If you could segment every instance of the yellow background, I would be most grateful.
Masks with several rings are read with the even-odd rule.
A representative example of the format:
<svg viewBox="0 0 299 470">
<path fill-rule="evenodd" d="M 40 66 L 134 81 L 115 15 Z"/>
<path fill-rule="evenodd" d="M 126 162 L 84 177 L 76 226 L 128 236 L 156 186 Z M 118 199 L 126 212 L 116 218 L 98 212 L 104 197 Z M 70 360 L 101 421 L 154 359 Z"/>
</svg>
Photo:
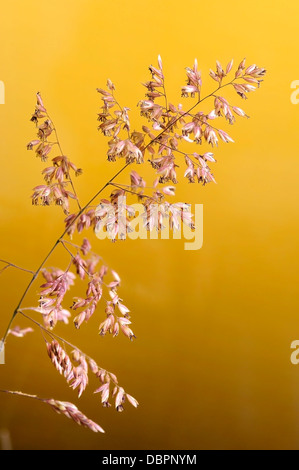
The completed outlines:
<svg viewBox="0 0 299 470">
<path fill-rule="evenodd" d="M 98 396 L 92 396 L 95 381 L 80 400 L 79 408 L 105 428 L 106 435 L 96 435 L 78 427 L 41 404 L 15 397 L 1 396 L 0 427 L 9 429 L 14 449 L 206 449 L 299 448 L 299 367 L 290 363 L 290 343 L 298 337 L 298 195 L 298 127 L 299 107 L 290 103 L 291 82 L 299 78 L 298 45 L 299 3 L 268 0 L 249 2 L 158 1 L 140 2 L 135 0 L 107 2 L 96 0 L 51 1 L 17 0 L 0 3 L 0 78 L 6 86 L 6 104 L 0 106 L 0 156 L 1 257 L 34 270 L 63 229 L 63 215 L 59 208 L 31 207 L 31 188 L 43 182 L 40 173 L 43 166 L 25 146 L 36 134 L 29 120 L 35 104 L 35 92 L 40 91 L 58 129 L 64 152 L 85 171 L 76 182 L 81 201 L 86 201 L 123 163 L 109 164 L 105 156 L 107 140 L 97 132 L 96 114 L 101 103 L 95 89 L 104 86 L 108 77 L 116 83 L 118 100 L 130 108 L 134 126 L 140 123 L 136 103 L 145 96 L 141 82 L 148 79 L 147 65 L 155 62 L 158 54 L 162 55 L 170 101 L 181 102 L 179 91 L 185 80 L 184 70 L 197 56 L 207 92 L 213 85 L 207 74 L 217 59 L 226 64 L 233 57 L 238 64 L 245 55 L 249 64 L 255 63 L 266 68 L 268 73 L 262 87 L 245 102 L 234 95 L 234 104 L 242 106 L 251 117 L 248 121 L 240 118 L 230 132 L 236 143 L 219 147 L 215 152 L 218 163 L 212 167 L 219 185 L 189 185 L 181 176 L 176 199 L 204 204 L 204 247 L 198 252 L 184 251 L 182 241 L 130 241 L 114 244 L 91 237 L 94 247 L 123 278 L 121 293 L 132 312 L 137 341 L 132 343 L 122 337 L 97 337 L 97 328 L 104 315 L 102 309 L 77 333 L 71 325 L 57 330 L 118 375 L 120 383 L 142 403 L 138 411 L 128 407 L 123 414 L 101 408 Z M 50 364 L 41 335 L 37 332 L 21 340 L 9 337 L 6 350 L 6 365 L 0 367 L 0 388 L 14 389 L 78 403 L 77 398 Z M 11 270 L 1 274 L 1 296 L 0 331 L 4 330 L 10 316 L 28 280 L 29 275 Z M 66 266 L 67 258 L 60 248 L 48 265 Z M 38 287 L 36 282 L 24 305 L 36 304 Z M 144 173 L 151 183 L 153 173 L 145 164 Z M 23 319 L 17 319 L 16 324 L 30 326 Z M 127 174 L 118 181 L 127 183 Z"/>
</svg>

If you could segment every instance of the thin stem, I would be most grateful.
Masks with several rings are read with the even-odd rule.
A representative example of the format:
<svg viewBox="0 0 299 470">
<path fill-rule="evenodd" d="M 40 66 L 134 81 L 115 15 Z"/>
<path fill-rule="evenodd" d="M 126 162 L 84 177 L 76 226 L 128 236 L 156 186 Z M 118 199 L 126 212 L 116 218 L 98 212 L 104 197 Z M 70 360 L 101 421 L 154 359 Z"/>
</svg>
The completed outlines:
<svg viewBox="0 0 299 470">
<path fill-rule="evenodd" d="M 64 240 L 61 240 L 61 243 L 64 248 L 70 255 L 73 260 L 75 257 L 73 254 L 67 247 Z"/>
<path fill-rule="evenodd" d="M 48 113 L 46 114 L 48 118 L 52 123 L 54 126 L 54 131 L 56 138 L 57 142 L 56 143 L 58 146 L 60 150 L 61 154 L 61 156 L 65 156 L 64 155 L 60 141 L 58 137 L 58 135 L 55 124 L 54 123 L 50 117 Z M 74 193 L 76 197 L 77 204 L 78 204 L 79 209 L 80 211 L 81 207 L 73 182 L 69 171 L 69 181 L 72 187 Z"/>
<path fill-rule="evenodd" d="M 51 332 L 47 329 L 41 324 L 37 321 L 35 320 L 31 317 L 25 314 L 23 310 L 28 310 L 26 309 L 21 309 L 17 311 L 33 323 L 40 328 L 50 336 L 51 336 L 52 339 L 55 338 L 71 347 L 71 348 L 76 349 L 86 357 L 89 359 L 92 359 L 86 355 L 81 351 L 79 350 L 77 346 L 75 346 L 63 338 L 56 334 L 52 332 Z"/>
<path fill-rule="evenodd" d="M 12 391 L 4 390 L 0 389 L 0 392 L 3 393 L 14 395 L 22 396 L 22 397 L 34 399 L 45 402 L 47 400 L 37 397 L 36 395 L 32 395 L 18 391 Z"/>
<path fill-rule="evenodd" d="M 160 144 L 164 147 L 169 149 L 174 152 L 176 152 L 183 155 L 184 157 L 188 157 L 192 162 L 194 164 L 198 166 L 200 164 L 192 159 L 193 154 L 184 152 L 177 149 L 175 149 L 171 147 L 164 144 Z"/>
<path fill-rule="evenodd" d="M 77 252 L 80 252 L 82 249 L 82 247 L 67 240 L 63 239 L 61 239 L 61 243 L 67 244 L 77 249 Z M 102 259 L 100 260 L 104 259 L 96 253 L 92 251 L 90 251 L 91 256 L 92 255 L 95 255 L 99 260 Z M 96 205 L 95 207 L 97 207 Z"/>
<path fill-rule="evenodd" d="M 61 243 L 63 244 L 65 249 L 66 249 L 66 246 L 64 245 L 67 245 L 71 246 L 76 249 L 78 254 L 79 254 L 82 248 L 82 247 L 67 240 L 63 239 L 61 239 Z M 90 254 L 95 257 L 96 257 L 98 261 L 101 260 L 103 261 L 103 257 L 99 256 L 98 254 L 92 251 L 90 251 Z"/>
<path fill-rule="evenodd" d="M 118 106 L 122 113 L 124 112 L 124 109 L 123 108 L 116 99 L 114 94 L 112 91 L 112 95 L 114 99 L 117 106 Z M 130 138 L 130 133 L 128 128 L 125 130 L 127 130 L 128 138 Z M 123 120 L 121 121 L 125 124 L 126 124 Z"/>
<path fill-rule="evenodd" d="M 34 274 L 34 271 L 29 270 L 18 266 L 10 262 L 6 261 L 2 259 L 0 259 L 0 262 L 4 263 L 8 266 L 5 266 L 0 272 L 0 273 L 4 271 L 6 269 L 10 267 L 13 267 L 22 271 L 29 273 Z"/>
<path fill-rule="evenodd" d="M 110 183 L 110 185 L 115 187 L 124 191 L 132 194 L 142 198 L 146 198 L 153 199 L 153 198 L 154 197 L 143 194 L 140 194 L 134 191 L 127 189 L 123 187 L 125 185 L 119 185 L 115 183 Z"/>
<path fill-rule="evenodd" d="M 78 250 L 78 251 L 81 250 L 81 247 L 78 245 L 71 242 L 67 240 L 64 240 L 64 239 L 60 241 L 66 244 L 70 244 L 68 245 L 72 246 Z"/>
<path fill-rule="evenodd" d="M 14 319 L 16 316 L 20 307 L 28 292 L 37 277 L 44 265 L 55 249 L 60 242 L 59 238 L 44 259 L 39 267 L 35 273 L 34 273 L 32 278 L 21 297 L 21 298 L 17 306 L 14 311 L 2 340 L 3 344 L 4 344 Z"/>
<path fill-rule="evenodd" d="M 70 266 L 75 258 L 75 256 L 73 254 L 68 248 L 65 244 L 66 243 L 62 240 L 61 239 L 61 243 L 65 250 L 70 254 L 71 258 L 71 259 Z M 83 265 L 80 262 L 78 263 L 81 268 L 82 268 L 89 278 L 93 278 L 92 277 L 90 274 Z"/>
</svg>

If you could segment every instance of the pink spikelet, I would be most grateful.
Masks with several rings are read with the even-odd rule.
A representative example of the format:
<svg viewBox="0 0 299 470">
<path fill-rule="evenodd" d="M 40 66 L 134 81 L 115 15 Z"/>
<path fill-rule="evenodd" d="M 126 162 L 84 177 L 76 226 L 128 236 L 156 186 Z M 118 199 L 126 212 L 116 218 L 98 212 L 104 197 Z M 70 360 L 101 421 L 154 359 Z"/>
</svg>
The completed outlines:
<svg viewBox="0 0 299 470">
<path fill-rule="evenodd" d="M 105 433 L 102 427 L 88 418 L 80 411 L 78 409 L 74 404 L 67 402 L 58 401 L 53 399 L 49 399 L 44 402 L 51 406 L 53 410 L 59 414 L 62 414 L 68 418 L 72 420 L 79 425 L 89 429 L 93 432 L 98 433 Z"/>
</svg>

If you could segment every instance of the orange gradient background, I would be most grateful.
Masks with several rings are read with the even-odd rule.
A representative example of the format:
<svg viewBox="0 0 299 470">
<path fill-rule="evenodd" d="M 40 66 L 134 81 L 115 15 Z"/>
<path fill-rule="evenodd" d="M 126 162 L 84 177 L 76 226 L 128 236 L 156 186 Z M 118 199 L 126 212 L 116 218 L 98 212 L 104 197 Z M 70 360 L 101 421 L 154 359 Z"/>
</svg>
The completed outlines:
<svg viewBox="0 0 299 470">
<path fill-rule="evenodd" d="M 50 363 L 39 330 L 21 340 L 10 336 L 6 346 L 6 365 L 0 366 L 0 387 L 74 402 L 85 413 L 104 427 L 106 435 L 96 435 L 53 413 L 46 405 L 16 397 L 0 395 L 0 428 L 9 430 L 13 449 L 299 449 L 299 367 L 290 363 L 291 341 L 298 339 L 299 309 L 298 291 L 299 107 L 291 104 L 291 82 L 299 78 L 298 45 L 299 2 L 253 1 L 249 5 L 233 0 L 227 4 L 218 0 L 213 2 L 168 0 L 145 3 L 136 0 L 107 2 L 96 0 L 53 1 L 17 0 L 0 4 L 0 78 L 6 86 L 6 104 L 0 106 L 0 157 L 1 257 L 34 270 L 62 231 L 63 215 L 59 207 L 32 207 L 30 199 L 32 188 L 42 183 L 41 170 L 45 167 L 25 146 L 36 134 L 29 117 L 34 109 L 36 91 L 41 92 L 49 112 L 56 125 L 64 151 L 85 173 L 75 183 L 82 202 L 87 201 L 123 164 L 109 164 L 106 159 L 107 140 L 97 130 L 96 115 L 102 102 L 95 88 L 104 86 L 108 77 L 114 81 L 120 103 L 131 108 L 133 127 L 140 125 L 137 102 L 145 96 L 141 83 L 149 78 L 147 66 L 162 56 L 170 102 L 181 103 L 180 88 L 185 82 L 184 66 L 191 66 L 196 56 L 203 74 L 203 94 L 215 88 L 208 74 L 217 59 L 225 64 L 233 57 L 237 65 L 246 55 L 248 64 L 255 63 L 268 69 L 263 86 L 244 103 L 237 95 L 227 94 L 251 116 L 250 120 L 238 119 L 236 125 L 228 129 L 236 144 L 221 144 L 215 153 L 218 162 L 212 166 L 218 185 L 189 185 L 183 178 L 183 164 L 179 170 L 180 180 L 176 200 L 204 204 L 204 245 L 200 251 L 184 251 L 183 241 L 101 241 L 91 234 L 92 245 L 122 277 L 121 295 L 132 312 L 133 326 L 138 339 L 131 344 L 126 338 L 98 337 L 97 329 L 104 316 L 103 308 L 78 333 L 72 325 L 58 327 L 57 332 L 74 342 L 106 368 L 116 373 L 120 382 L 142 405 L 136 410 L 127 405 L 124 414 L 101 408 L 98 395 L 91 394 L 98 384 L 94 381 L 79 401 Z M 1 274 L 1 300 L 0 333 L 4 329 L 31 275 L 10 269 Z M 69 260 L 60 247 L 47 265 L 65 267 Z M 23 306 L 36 305 L 39 282 L 35 282 Z M 154 174 L 146 163 L 140 170 L 151 184 Z M 15 325 L 31 326 L 25 319 L 17 318 Z M 127 184 L 128 172 L 117 180 Z"/>
</svg>

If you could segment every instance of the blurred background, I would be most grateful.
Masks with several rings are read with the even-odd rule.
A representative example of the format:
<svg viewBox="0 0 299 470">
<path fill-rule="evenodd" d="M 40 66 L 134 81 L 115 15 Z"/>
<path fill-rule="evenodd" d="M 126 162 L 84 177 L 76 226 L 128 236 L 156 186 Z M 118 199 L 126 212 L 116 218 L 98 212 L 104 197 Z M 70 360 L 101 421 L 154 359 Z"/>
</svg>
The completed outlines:
<svg viewBox="0 0 299 470">
<path fill-rule="evenodd" d="M 127 405 L 124 414 L 100 407 L 100 396 L 91 394 L 97 385 L 94 381 L 79 401 L 50 363 L 39 330 L 21 340 L 10 336 L 6 348 L 6 365 L 0 366 L 0 388 L 27 392 L 50 398 L 72 401 L 85 413 L 104 427 L 106 435 L 97 435 L 79 427 L 40 403 L 12 396 L 0 396 L 0 429 L 6 446 L 22 449 L 299 449 L 299 367 L 290 363 L 291 341 L 299 339 L 298 260 L 298 237 L 299 107 L 291 103 L 291 82 L 299 78 L 298 45 L 299 3 L 274 0 L 252 1 L 250 7 L 235 0 L 226 4 L 219 0 L 213 2 L 154 0 L 148 3 L 92 0 L 57 1 L 16 0 L 0 4 L 0 79 L 5 85 L 5 105 L 0 106 L 0 172 L 1 258 L 34 270 L 62 231 L 64 214 L 58 207 L 32 207 L 30 197 L 34 186 L 43 183 L 41 172 L 44 166 L 25 145 L 36 136 L 30 118 L 35 106 L 35 92 L 40 91 L 50 114 L 56 125 L 64 151 L 85 173 L 75 182 L 81 201 L 87 201 L 123 163 L 109 164 L 106 159 L 107 140 L 97 131 L 97 115 L 101 102 L 95 87 L 104 87 L 107 77 L 114 81 L 121 105 L 130 107 L 133 127 L 141 124 L 137 102 L 144 97 L 145 90 L 141 83 L 149 78 L 148 65 L 155 64 L 158 53 L 162 56 L 170 102 L 181 103 L 180 88 L 185 82 L 184 67 L 191 66 L 196 56 L 203 75 L 203 94 L 216 87 L 208 75 L 217 58 L 224 64 L 234 57 L 236 66 L 246 55 L 248 65 L 254 63 L 267 69 L 268 73 L 262 87 L 244 103 L 236 94 L 232 100 L 252 117 L 248 120 L 238 119 L 236 125 L 228 130 L 236 143 L 220 145 L 215 154 L 218 162 L 212 166 L 218 185 L 189 185 L 180 171 L 176 199 L 204 205 L 204 245 L 200 251 L 185 251 L 182 240 L 112 242 L 91 236 L 93 247 L 122 277 L 121 295 L 131 310 L 137 340 L 131 343 L 125 338 L 98 337 L 98 326 L 105 316 L 100 308 L 90 322 L 78 332 L 72 326 L 59 326 L 56 332 L 74 342 L 106 368 L 116 373 L 120 382 L 142 405 L 136 410 Z M 9 319 L 31 275 L 11 269 L 1 275 L 1 299 L 0 332 L 4 332 Z M 59 248 L 46 266 L 66 267 L 69 258 Z M 23 306 L 36 305 L 40 282 L 36 281 Z M 153 179 L 152 170 L 145 164 L 142 173 L 150 183 Z M 18 317 L 14 325 L 31 326 L 26 320 Z M 128 172 L 117 181 L 128 183 Z"/>
</svg>

